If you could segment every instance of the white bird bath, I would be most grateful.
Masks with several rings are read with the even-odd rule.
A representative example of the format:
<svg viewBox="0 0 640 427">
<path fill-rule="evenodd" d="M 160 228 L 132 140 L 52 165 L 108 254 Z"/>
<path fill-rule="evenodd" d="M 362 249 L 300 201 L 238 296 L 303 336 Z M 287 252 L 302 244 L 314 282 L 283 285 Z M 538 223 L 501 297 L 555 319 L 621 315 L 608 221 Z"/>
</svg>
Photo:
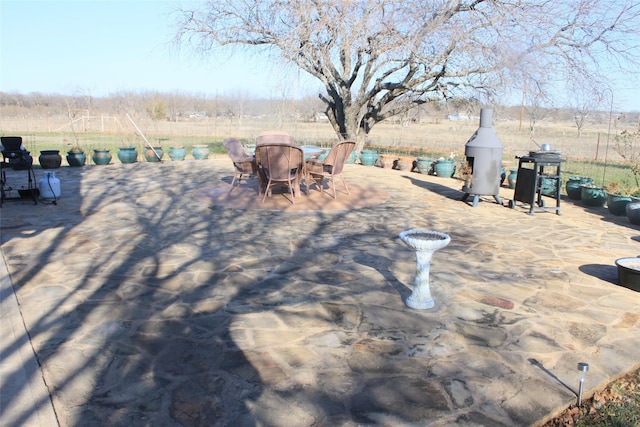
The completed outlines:
<svg viewBox="0 0 640 427">
<path fill-rule="evenodd" d="M 429 273 L 431 261 L 434 252 L 447 246 L 450 241 L 450 236 L 444 233 L 430 230 L 425 230 L 415 229 L 401 232 L 399 236 L 402 241 L 415 250 L 417 259 L 416 270 L 416 275 L 414 279 L 414 288 L 412 293 L 405 301 L 406 305 L 415 309 L 426 309 L 433 308 L 435 304 L 430 292 L 429 279 Z"/>
</svg>

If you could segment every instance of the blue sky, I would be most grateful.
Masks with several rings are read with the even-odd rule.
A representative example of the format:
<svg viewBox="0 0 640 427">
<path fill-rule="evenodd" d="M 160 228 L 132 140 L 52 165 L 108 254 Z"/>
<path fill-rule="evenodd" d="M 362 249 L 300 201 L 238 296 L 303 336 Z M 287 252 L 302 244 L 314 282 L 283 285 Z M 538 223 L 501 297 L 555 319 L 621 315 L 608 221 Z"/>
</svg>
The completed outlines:
<svg viewBox="0 0 640 427">
<path fill-rule="evenodd" d="M 178 52 L 171 43 L 174 29 L 170 12 L 177 2 L 158 0 L 98 1 L 92 0 L 63 1 L 0 0 L 0 91 L 27 94 L 31 92 L 70 94 L 81 92 L 101 96 L 122 91 L 152 91 L 215 95 L 246 95 L 275 98 L 317 94 L 320 88 L 313 80 L 292 70 L 284 71 L 280 65 L 257 61 L 258 57 L 239 54 L 232 57 L 222 56 L 214 60 L 206 60 L 186 50 Z M 640 111 L 640 83 L 635 79 L 620 79 L 614 94 L 614 110 Z"/>
<path fill-rule="evenodd" d="M 296 74 L 280 72 L 278 67 L 257 63 L 242 55 L 220 57 L 214 61 L 207 61 L 184 49 L 179 53 L 171 43 L 174 27 L 169 13 L 175 3 L 167 1 L 60 1 L 0 0 L 0 91 L 27 93 L 34 92 L 70 94 L 80 91 L 102 96 L 125 90 L 172 92 L 176 91 L 197 94 L 254 94 L 258 96 L 283 97 L 283 81 L 304 95 L 303 82 Z"/>
</svg>

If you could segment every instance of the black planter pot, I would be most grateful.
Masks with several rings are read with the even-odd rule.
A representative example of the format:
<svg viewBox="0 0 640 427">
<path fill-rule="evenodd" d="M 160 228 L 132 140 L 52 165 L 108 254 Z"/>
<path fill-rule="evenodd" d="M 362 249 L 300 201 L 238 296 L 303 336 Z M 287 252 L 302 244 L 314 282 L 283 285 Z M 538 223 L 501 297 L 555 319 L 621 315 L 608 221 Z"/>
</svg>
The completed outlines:
<svg viewBox="0 0 640 427">
<path fill-rule="evenodd" d="M 625 209 L 628 218 L 631 223 L 635 225 L 640 225 L 640 199 L 632 198 L 632 201 L 626 204 Z"/>
<path fill-rule="evenodd" d="M 40 154 L 38 159 L 40 164 L 43 169 L 56 169 L 60 167 L 62 162 L 62 157 L 59 153 L 59 150 L 41 150 Z"/>
<path fill-rule="evenodd" d="M 635 291 L 640 291 L 640 258 L 620 258 L 615 261 L 618 272 L 619 284 Z"/>
</svg>

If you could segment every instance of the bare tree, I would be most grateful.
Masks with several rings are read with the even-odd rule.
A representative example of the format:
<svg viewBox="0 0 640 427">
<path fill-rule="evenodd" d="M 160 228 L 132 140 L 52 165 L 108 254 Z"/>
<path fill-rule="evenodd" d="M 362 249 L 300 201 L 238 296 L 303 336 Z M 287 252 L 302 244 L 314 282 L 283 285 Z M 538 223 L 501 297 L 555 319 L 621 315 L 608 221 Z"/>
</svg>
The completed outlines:
<svg viewBox="0 0 640 427">
<path fill-rule="evenodd" d="M 625 67 L 638 60 L 634 55 L 639 33 L 640 5 L 636 0 L 562 0 L 535 2 L 524 0 L 393 1 L 389 0 L 209 0 L 190 10 L 177 10 L 176 43 L 187 42 L 203 55 L 214 53 L 225 47 L 263 48 L 263 53 L 288 61 L 322 82 L 325 92 L 321 94 L 329 120 L 340 137 L 357 139 L 359 148 L 375 124 L 432 100 L 452 96 L 479 96 L 526 74 L 527 80 L 548 81 L 551 71 L 559 72 L 569 67 L 577 67 L 596 74 L 598 62 L 608 56 Z"/>
<path fill-rule="evenodd" d="M 587 76 L 576 76 L 568 81 L 567 88 L 569 94 L 568 99 L 570 104 L 569 109 L 572 113 L 574 121 L 577 127 L 577 135 L 579 139 L 582 135 L 582 131 L 587 121 L 587 118 L 593 114 L 602 101 L 602 96 L 601 92 L 593 80 L 589 80 Z"/>
<path fill-rule="evenodd" d="M 525 96 L 525 101 L 524 108 L 529 118 L 529 130 L 531 137 L 535 134 L 537 123 L 548 115 L 550 108 L 550 102 L 547 91 L 544 85 L 536 82 L 528 87 Z"/>
</svg>

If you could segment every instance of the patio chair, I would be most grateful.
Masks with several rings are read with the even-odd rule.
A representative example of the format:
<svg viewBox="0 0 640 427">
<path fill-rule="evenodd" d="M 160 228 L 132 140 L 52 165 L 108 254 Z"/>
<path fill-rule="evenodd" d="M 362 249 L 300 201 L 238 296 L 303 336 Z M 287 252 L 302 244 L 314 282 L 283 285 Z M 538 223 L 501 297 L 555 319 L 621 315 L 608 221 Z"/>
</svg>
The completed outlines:
<svg viewBox="0 0 640 427">
<path fill-rule="evenodd" d="M 339 142 L 334 145 L 325 159 L 321 160 L 314 158 L 306 160 L 305 165 L 305 181 L 308 195 L 311 184 L 319 186 L 322 193 L 324 190 L 324 180 L 331 181 L 333 190 L 333 198 L 337 199 L 335 177 L 340 177 L 344 185 L 347 194 L 350 194 L 347 184 L 343 176 L 343 168 L 345 163 L 355 146 L 355 142 L 348 140 Z"/>
<path fill-rule="evenodd" d="M 33 162 L 33 159 L 29 151 L 25 150 L 22 144 L 22 137 L 10 136 L 2 136 L 0 139 L 0 143 L 2 146 L 3 163 L 8 163 L 11 168 L 15 170 L 24 170 L 30 168 Z"/>
<path fill-rule="evenodd" d="M 290 191 L 293 205 L 295 202 L 295 198 L 300 195 L 300 182 L 303 174 L 304 160 L 303 152 L 300 147 L 290 144 L 284 144 L 276 143 L 274 144 L 262 144 L 256 146 L 256 161 L 258 165 L 259 171 L 265 181 L 264 193 L 262 202 L 265 202 L 267 195 L 271 195 L 271 190 L 274 185 L 286 185 Z"/>
<path fill-rule="evenodd" d="M 4 201 L 11 199 L 19 199 L 23 197 L 31 197 L 36 205 L 39 190 L 36 187 L 35 174 L 32 167 L 33 158 L 22 144 L 22 137 L 10 136 L 2 136 L 0 139 L 2 158 L 2 162 L 0 162 L 0 207 L 2 207 Z M 14 189 L 7 184 L 7 168 L 18 171 L 25 170 L 28 176 L 28 185 L 26 189 L 24 188 L 17 190 L 21 197 L 8 197 L 6 194 Z"/>
<path fill-rule="evenodd" d="M 235 183 L 239 187 L 241 182 L 242 176 L 246 174 L 251 175 L 258 175 L 257 166 L 254 156 L 247 154 L 239 140 L 235 138 L 228 138 L 223 141 L 223 144 L 234 165 L 234 175 L 229 193 L 231 193 L 235 187 Z M 262 186 L 259 179 L 258 191 L 260 195 L 262 190 Z"/>
<path fill-rule="evenodd" d="M 262 131 L 256 139 L 256 145 L 269 144 L 290 144 L 295 145 L 296 143 L 295 139 L 287 132 L 281 131 Z"/>
</svg>

